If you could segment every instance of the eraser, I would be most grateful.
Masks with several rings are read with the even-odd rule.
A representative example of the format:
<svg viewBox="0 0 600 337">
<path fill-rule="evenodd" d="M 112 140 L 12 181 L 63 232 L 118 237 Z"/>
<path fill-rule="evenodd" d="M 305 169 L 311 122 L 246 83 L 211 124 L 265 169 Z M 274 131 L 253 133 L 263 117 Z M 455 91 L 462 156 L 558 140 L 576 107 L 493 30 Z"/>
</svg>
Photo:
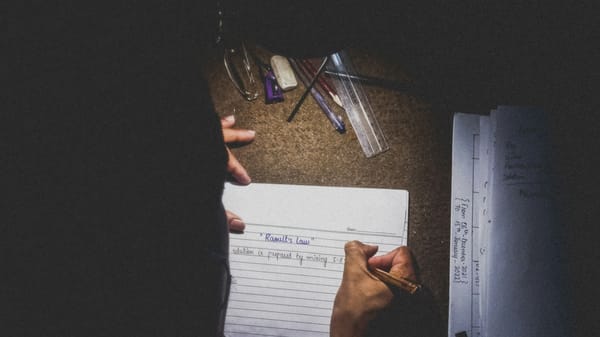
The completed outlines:
<svg viewBox="0 0 600 337">
<path fill-rule="evenodd" d="M 270 58 L 270 63 L 280 88 L 285 91 L 295 88 L 297 85 L 297 81 L 293 70 L 287 58 L 279 55 L 275 55 Z"/>
</svg>

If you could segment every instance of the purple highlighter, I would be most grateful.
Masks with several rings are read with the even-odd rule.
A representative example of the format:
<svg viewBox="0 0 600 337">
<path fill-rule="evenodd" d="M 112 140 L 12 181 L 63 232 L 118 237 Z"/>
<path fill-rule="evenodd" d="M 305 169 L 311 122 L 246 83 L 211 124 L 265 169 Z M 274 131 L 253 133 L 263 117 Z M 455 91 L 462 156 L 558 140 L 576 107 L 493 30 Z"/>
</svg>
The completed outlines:
<svg viewBox="0 0 600 337">
<path fill-rule="evenodd" d="M 265 92 L 265 103 L 270 104 L 284 101 L 283 93 L 280 86 L 278 84 L 275 76 L 272 70 L 270 68 L 266 73 L 264 78 Z"/>
</svg>

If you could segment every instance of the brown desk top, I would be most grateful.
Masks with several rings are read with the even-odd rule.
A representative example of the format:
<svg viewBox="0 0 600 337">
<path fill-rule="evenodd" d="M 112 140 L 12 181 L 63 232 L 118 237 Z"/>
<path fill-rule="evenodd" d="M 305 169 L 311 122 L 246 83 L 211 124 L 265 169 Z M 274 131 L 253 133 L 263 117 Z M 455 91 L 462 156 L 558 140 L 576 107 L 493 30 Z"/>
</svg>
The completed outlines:
<svg viewBox="0 0 600 337">
<path fill-rule="evenodd" d="M 364 85 L 372 106 L 390 146 L 388 151 L 368 159 L 364 155 L 353 131 L 348 123 L 348 133 L 341 135 L 334 130 L 312 98 L 308 97 L 292 123 L 285 121 L 302 92 L 303 86 L 285 93 L 285 102 L 265 105 L 262 94 L 256 101 L 247 102 L 235 91 L 224 70 L 221 57 L 217 56 L 206 64 L 206 71 L 217 111 L 223 116 L 235 113 L 238 127 L 257 130 L 257 137 L 254 143 L 232 150 L 247 169 L 255 182 L 392 188 L 407 189 L 410 195 L 409 220 L 409 245 L 415 254 L 420 267 L 422 282 L 430 288 L 437 303 L 442 320 L 446 325 L 448 305 L 448 284 L 452 116 L 455 111 L 485 113 L 497 105 L 535 104 L 546 108 L 550 116 L 552 129 L 556 136 L 560 162 L 559 171 L 565 178 L 562 182 L 571 192 L 584 193 L 581 176 L 587 169 L 584 161 L 569 150 L 585 145 L 585 136 L 591 136 L 594 114 L 581 102 L 557 99 L 556 93 L 565 93 L 564 87 L 553 87 L 549 81 L 546 87 L 535 86 L 543 82 L 516 81 L 514 70 L 508 73 L 501 69 L 490 72 L 493 76 L 467 67 L 469 60 L 455 68 L 434 64 L 425 67 L 421 62 L 367 49 L 350 49 L 350 55 L 358 72 L 373 76 L 414 83 L 420 88 L 404 92 Z M 586 274 L 585 261 L 595 261 L 590 247 L 578 245 L 583 240 L 579 230 L 585 228 L 591 220 L 581 199 L 570 197 L 568 192 L 562 200 L 567 207 L 567 216 L 574 220 L 576 229 L 567 240 L 572 255 L 581 257 L 572 270 L 578 275 Z M 575 294 L 579 305 L 593 283 L 589 282 Z M 585 305 L 580 305 L 576 313 L 585 319 Z M 574 120 L 572 114 L 564 112 L 567 105 L 570 112 L 579 112 Z M 519 73 L 527 80 L 532 78 L 530 74 Z M 569 137 L 576 130 L 581 137 Z M 576 89 L 567 93 L 576 96 Z"/>
</svg>

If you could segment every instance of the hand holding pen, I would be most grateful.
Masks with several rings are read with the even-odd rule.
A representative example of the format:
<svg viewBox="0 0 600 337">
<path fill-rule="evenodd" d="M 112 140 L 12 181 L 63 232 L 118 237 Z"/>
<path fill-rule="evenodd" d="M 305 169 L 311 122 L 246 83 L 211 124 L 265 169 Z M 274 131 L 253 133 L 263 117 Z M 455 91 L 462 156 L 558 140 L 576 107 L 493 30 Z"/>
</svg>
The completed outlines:
<svg viewBox="0 0 600 337">
<path fill-rule="evenodd" d="M 400 279 L 411 283 L 420 288 L 418 284 L 414 282 L 416 276 L 413 258 L 410 250 L 406 247 L 400 247 L 382 256 L 374 257 L 379 247 L 364 244 L 358 241 L 352 241 L 345 244 L 345 261 L 342 282 L 335 298 L 330 327 L 330 336 L 334 337 L 343 336 L 363 336 L 368 325 L 377 315 L 382 310 L 390 305 L 396 293 L 394 286 L 385 281 L 378 278 L 377 274 L 373 274 L 371 270 L 378 268 L 389 271 L 389 275 L 395 279 Z M 398 290 L 409 295 L 411 291 Z"/>
</svg>

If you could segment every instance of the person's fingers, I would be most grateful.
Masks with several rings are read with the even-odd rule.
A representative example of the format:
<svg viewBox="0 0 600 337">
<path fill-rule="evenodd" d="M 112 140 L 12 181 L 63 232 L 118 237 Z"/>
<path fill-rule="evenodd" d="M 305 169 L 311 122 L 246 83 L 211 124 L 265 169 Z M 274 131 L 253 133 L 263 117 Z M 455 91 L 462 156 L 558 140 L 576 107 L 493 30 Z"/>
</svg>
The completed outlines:
<svg viewBox="0 0 600 337">
<path fill-rule="evenodd" d="M 239 216 L 234 213 L 229 211 L 230 210 L 226 210 L 226 213 L 227 221 L 230 232 L 237 233 L 243 233 L 243 232 L 245 228 L 245 224 Z"/>
<path fill-rule="evenodd" d="M 403 246 L 404 247 L 399 247 L 384 255 L 371 257 L 368 261 L 369 268 L 379 268 L 383 270 L 389 271 L 392 275 L 406 278 L 417 281 L 411 250 L 407 247 Z"/>
<path fill-rule="evenodd" d="M 221 124 L 225 143 L 231 143 L 235 142 L 246 143 L 251 142 L 255 137 L 255 131 L 251 130 L 243 129 L 233 129 L 235 122 L 235 116 L 232 115 L 221 118 Z"/>
<path fill-rule="evenodd" d="M 235 129 L 232 128 L 235 123 L 235 117 L 231 115 L 221 118 L 221 123 L 224 141 L 226 144 L 231 143 L 247 143 L 253 141 L 255 137 L 255 130 Z M 240 184 L 245 185 L 249 184 L 251 180 L 246 170 L 236 158 L 231 151 L 227 147 L 228 157 L 227 170 L 235 180 Z"/>
<path fill-rule="evenodd" d="M 369 266 L 370 266 L 374 268 L 378 268 L 386 270 L 388 270 L 391 268 L 394 257 L 396 253 L 396 249 L 393 250 L 384 255 L 374 256 L 368 259 Z"/>
<path fill-rule="evenodd" d="M 418 281 L 413 261 L 413 257 L 411 251 L 406 247 L 399 247 L 396 254 L 393 259 L 392 266 L 389 271 L 391 275 L 403 277 L 410 280 Z"/>
<path fill-rule="evenodd" d="M 225 143 L 246 143 L 250 142 L 254 140 L 256 134 L 254 130 L 241 129 L 223 128 L 223 135 Z"/>
<path fill-rule="evenodd" d="M 228 116 L 222 117 L 220 121 L 223 129 L 227 128 L 231 128 L 235 123 L 235 119 L 234 115 L 230 115 Z"/>
<path fill-rule="evenodd" d="M 395 262 L 401 261 L 402 259 L 406 258 L 407 254 L 410 255 L 408 247 L 402 246 L 404 247 L 399 247 L 383 255 L 371 257 L 368 262 L 370 266 L 379 268 L 387 270 L 391 268 Z"/>
<path fill-rule="evenodd" d="M 232 176 L 239 184 L 246 185 L 250 184 L 251 179 L 246 170 L 236 158 L 231 151 L 227 148 L 228 156 L 227 170 Z"/>
</svg>

